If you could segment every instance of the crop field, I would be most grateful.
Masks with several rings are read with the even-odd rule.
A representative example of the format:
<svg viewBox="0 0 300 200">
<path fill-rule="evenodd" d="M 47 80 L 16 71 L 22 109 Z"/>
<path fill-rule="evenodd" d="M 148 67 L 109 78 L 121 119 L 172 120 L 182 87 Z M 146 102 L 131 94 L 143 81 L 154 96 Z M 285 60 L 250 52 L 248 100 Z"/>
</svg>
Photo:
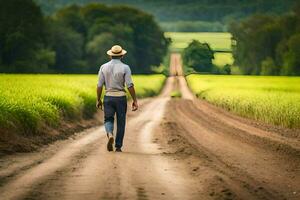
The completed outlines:
<svg viewBox="0 0 300 200">
<path fill-rule="evenodd" d="M 214 57 L 215 57 L 213 61 L 213 64 L 217 66 L 221 67 L 227 64 L 232 65 L 234 63 L 234 59 L 232 55 L 232 53 L 230 53 L 216 52 L 215 54 L 214 52 Z"/>
<path fill-rule="evenodd" d="M 216 32 L 166 32 L 165 34 L 166 36 L 171 38 L 172 39 L 171 50 L 182 50 L 182 49 L 187 47 L 189 43 L 193 40 L 198 40 L 201 42 L 206 42 L 210 45 L 213 50 L 218 51 L 231 51 L 231 34 L 226 32 L 222 33 Z"/>
<path fill-rule="evenodd" d="M 199 97 L 204 99 L 214 104 L 234 112 L 242 116 L 285 127 L 292 128 L 300 128 L 300 77 L 282 77 L 260 76 L 227 76 L 205 75 L 189 75 L 187 78 L 188 83 L 193 92 Z"/>
<path fill-rule="evenodd" d="M 95 112 L 97 76 L 93 75 L 0 75 L 0 128 L 16 128 L 24 132 L 34 133 L 43 125 L 47 125 L 53 127 L 57 126 L 62 118 L 74 119 L 84 117 L 91 117 Z M 165 76 L 161 75 L 135 75 L 133 77 L 138 98 L 157 95 L 160 91 L 165 80 Z"/>
<path fill-rule="evenodd" d="M 186 48 L 191 41 L 195 39 L 195 40 L 199 40 L 201 42 L 207 42 L 211 47 L 214 51 L 225 51 L 223 52 L 215 52 L 214 57 L 215 55 L 215 58 L 212 63 L 219 67 L 222 67 L 227 64 L 232 65 L 234 61 L 231 51 L 231 34 L 226 32 L 225 33 L 221 33 L 201 32 L 197 33 L 193 32 L 194 33 L 184 32 L 166 32 L 165 34 L 166 36 L 171 38 L 172 39 L 172 43 L 170 49 L 172 51 L 179 52 Z"/>
</svg>

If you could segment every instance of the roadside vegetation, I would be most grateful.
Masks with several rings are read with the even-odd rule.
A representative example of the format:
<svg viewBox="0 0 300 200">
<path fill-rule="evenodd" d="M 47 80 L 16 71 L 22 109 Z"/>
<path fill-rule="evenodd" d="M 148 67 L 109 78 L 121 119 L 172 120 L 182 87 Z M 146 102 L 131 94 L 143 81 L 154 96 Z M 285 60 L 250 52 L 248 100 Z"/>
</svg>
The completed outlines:
<svg viewBox="0 0 300 200">
<path fill-rule="evenodd" d="M 41 130 L 41 128 L 46 126 L 57 127 L 63 119 L 74 121 L 83 118 L 92 118 L 96 110 L 95 104 L 96 100 L 96 90 L 97 76 L 93 75 L 0 75 L 0 129 L 8 129 L 22 134 L 33 135 Z M 136 88 L 137 96 L 141 98 L 157 95 L 160 91 L 165 80 L 165 75 L 135 75 L 133 77 Z"/>
<path fill-rule="evenodd" d="M 204 72 L 209 73 L 213 71 L 213 66 L 212 61 L 214 58 L 214 53 L 210 47 L 208 43 L 202 43 L 196 40 L 193 40 L 184 50 L 182 54 L 183 62 L 185 69 L 192 69 L 197 72 Z"/>
<path fill-rule="evenodd" d="M 247 75 L 300 75 L 300 3 L 289 12 L 284 15 L 278 16 L 267 15 L 265 14 L 254 15 L 242 21 L 231 24 L 229 31 L 232 33 L 233 37 L 236 41 L 236 44 L 233 49 L 233 55 L 235 60 L 235 64 L 239 66 L 243 73 Z"/>
<path fill-rule="evenodd" d="M 242 116 L 265 122 L 271 124 L 291 128 L 300 128 L 300 77 L 282 77 L 260 76 L 231 76 L 209 75 L 189 75 L 187 77 L 188 85 L 197 96 L 210 102 Z"/>
</svg>

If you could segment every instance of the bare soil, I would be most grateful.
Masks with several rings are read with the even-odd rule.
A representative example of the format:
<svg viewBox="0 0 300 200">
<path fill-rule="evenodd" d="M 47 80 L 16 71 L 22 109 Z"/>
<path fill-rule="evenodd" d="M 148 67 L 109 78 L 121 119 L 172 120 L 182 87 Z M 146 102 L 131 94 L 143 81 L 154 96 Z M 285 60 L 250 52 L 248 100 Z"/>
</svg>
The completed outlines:
<svg viewBox="0 0 300 200">
<path fill-rule="evenodd" d="M 300 199 L 300 167 L 300 144 L 297 130 L 289 130 L 259 123 L 233 115 L 204 101 L 196 99 L 188 89 L 185 79 L 182 75 L 181 61 L 179 54 L 172 54 L 171 59 L 171 74 L 160 96 L 143 102 L 138 112 L 129 112 L 123 149 L 122 153 L 106 152 L 106 144 L 107 140 L 103 126 L 96 126 L 73 135 L 66 140 L 60 140 L 35 152 L 18 154 L 6 156 L 0 159 L 0 199 L 139 199 L 263 199 Z M 170 93 L 175 90 L 179 90 L 182 94 L 182 99 L 170 99 Z"/>
<path fill-rule="evenodd" d="M 12 130 L 4 129 L 0 130 L 1 135 L 0 136 L 0 157 L 11 154 L 18 153 L 27 152 L 31 152 L 37 150 L 43 146 L 54 142 L 58 140 L 66 139 L 70 136 L 74 134 L 75 132 L 79 132 L 89 128 L 103 124 L 103 118 L 101 113 L 96 113 L 98 114 L 88 120 L 83 118 L 74 120 L 66 119 L 62 120 L 57 127 L 51 127 L 47 125 L 42 125 L 36 133 L 28 134 L 23 133 L 19 130 Z"/>
</svg>

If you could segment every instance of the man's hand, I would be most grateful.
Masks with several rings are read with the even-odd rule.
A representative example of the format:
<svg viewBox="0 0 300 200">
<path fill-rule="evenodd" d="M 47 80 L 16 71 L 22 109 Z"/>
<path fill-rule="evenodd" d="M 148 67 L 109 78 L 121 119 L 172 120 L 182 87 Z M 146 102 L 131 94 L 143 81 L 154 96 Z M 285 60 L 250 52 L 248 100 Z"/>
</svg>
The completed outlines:
<svg viewBox="0 0 300 200">
<path fill-rule="evenodd" d="M 134 111 L 138 110 L 138 104 L 136 99 L 134 102 L 133 100 L 132 107 L 132 111 Z"/>
<path fill-rule="evenodd" d="M 138 110 L 138 105 L 135 92 L 134 86 L 132 84 L 132 86 L 128 88 L 128 90 L 133 100 L 132 107 L 132 111 L 134 111 Z"/>
<path fill-rule="evenodd" d="M 96 107 L 101 109 L 102 111 L 103 109 L 103 105 L 101 100 L 98 100 L 96 104 Z"/>
</svg>

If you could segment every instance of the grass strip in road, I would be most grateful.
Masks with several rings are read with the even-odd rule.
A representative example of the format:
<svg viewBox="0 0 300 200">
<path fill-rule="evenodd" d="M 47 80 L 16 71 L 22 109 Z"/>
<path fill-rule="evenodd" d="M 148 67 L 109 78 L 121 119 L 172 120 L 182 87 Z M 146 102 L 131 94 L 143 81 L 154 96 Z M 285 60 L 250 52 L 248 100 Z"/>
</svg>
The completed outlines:
<svg viewBox="0 0 300 200">
<path fill-rule="evenodd" d="M 188 84 L 191 89 L 198 97 L 206 100 L 216 105 L 224 108 L 242 116 L 265 122 L 271 124 L 291 128 L 300 128 L 300 77 L 283 77 L 261 76 L 231 76 L 209 75 L 189 75 L 187 78 Z"/>
</svg>

